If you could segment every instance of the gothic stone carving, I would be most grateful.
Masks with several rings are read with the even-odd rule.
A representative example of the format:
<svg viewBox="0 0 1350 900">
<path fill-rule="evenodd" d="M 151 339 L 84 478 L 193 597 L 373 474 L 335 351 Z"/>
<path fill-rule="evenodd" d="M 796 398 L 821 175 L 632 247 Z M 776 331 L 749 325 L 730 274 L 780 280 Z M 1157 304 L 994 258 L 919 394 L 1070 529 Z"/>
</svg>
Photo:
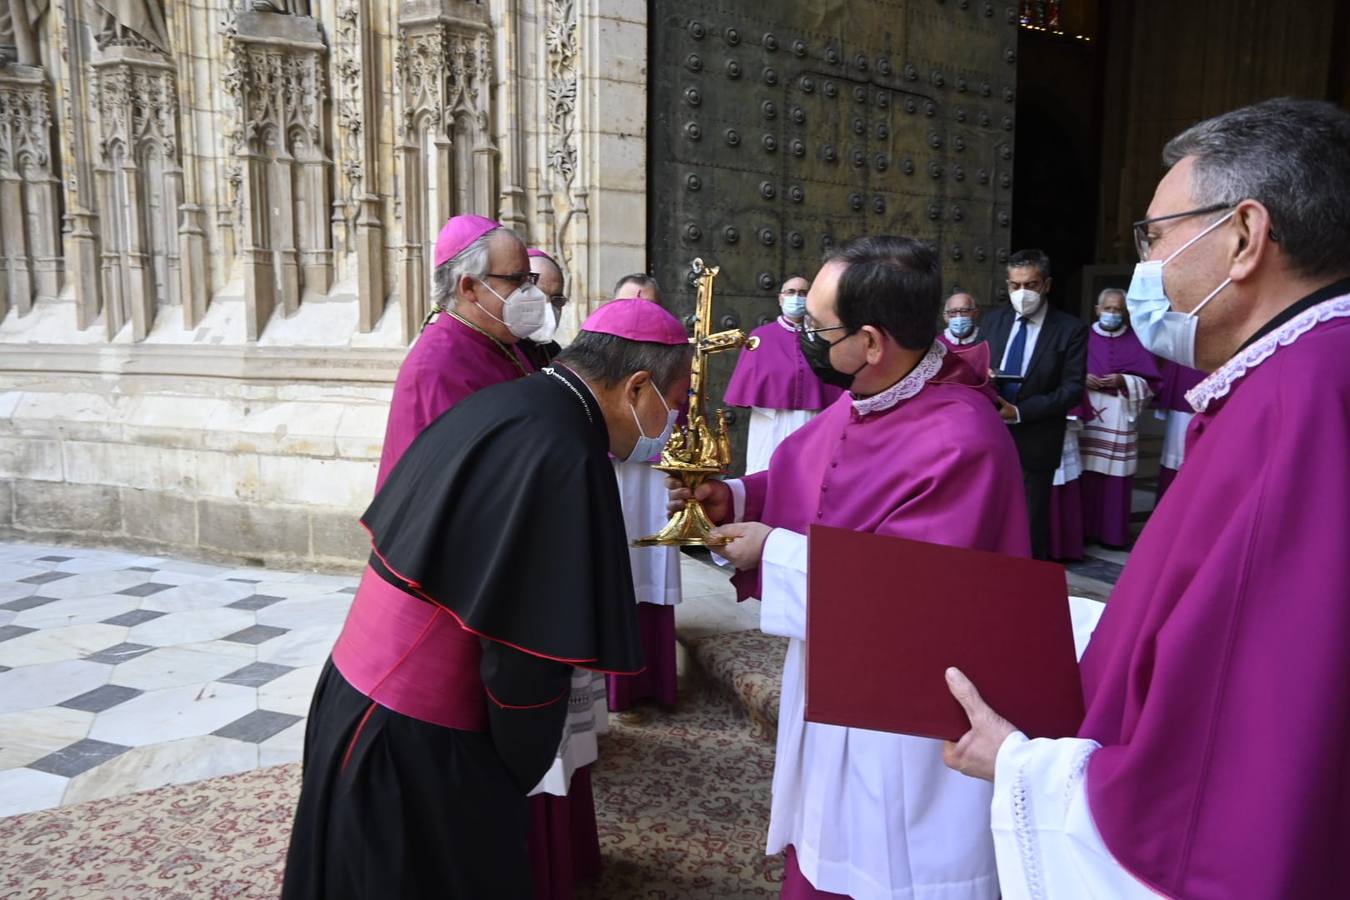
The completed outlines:
<svg viewBox="0 0 1350 900">
<path fill-rule="evenodd" d="M 48 7 L 48 0 L 9 0 L 0 11 L 0 66 L 10 63 L 35 67 L 41 66 L 38 32 L 38 23 Z"/>
<path fill-rule="evenodd" d="M 170 44 L 161 0 L 94 0 L 99 28 L 96 37 L 99 48 L 105 50 L 111 46 L 120 46 L 152 51 L 167 54 Z"/>
<path fill-rule="evenodd" d="M 368 14 L 359 0 L 345 0 L 337 15 L 337 34 L 334 53 L 335 111 L 340 137 L 335 143 L 335 155 L 346 186 L 345 195 L 334 199 L 332 220 L 335 238 L 346 252 L 356 254 L 359 311 L 358 327 L 361 332 L 372 332 L 384 310 L 386 293 L 384 282 L 384 244 L 376 177 L 378 114 L 374 104 L 378 95 L 374 81 L 366 81 L 376 69 L 373 32 Z"/>
<path fill-rule="evenodd" d="M 21 316 L 30 312 L 35 301 L 57 296 L 61 272 L 58 198 L 59 182 L 53 173 L 52 122 L 48 88 L 41 69 L 25 66 L 11 66 L 0 69 L 0 265 L 4 266 L 0 284 L 0 320 L 13 305 Z"/>
<path fill-rule="evenodd" d="M 236 111 L 235 152 L 241 163 L 237 178 L 242 206 L 248 337 L 256 340 L 279 301 L 287 316 L 298 311 L 302 289 L 318 294 L 327 294 L 332 282 L 329 170 L 332 164 L 326 153 L 324 105 L 327 95 L 324 67 L 325 46 L 314 19 L 245 11 L 227 31 L 228 68 L 225 88 L 233 97 Z"/>
<path fill-rule="evenodd" d="M 181 303 L 178 213 L 183 200 L 183 175 L 179 160 L 177 125 L 178 101 L 173 67 L 157 53 L 128 44 L 109 44 L 94 65 L 94 97 L 97 120 L 95 151 L 100 216 L 102 293 L 105 300 L 105 322 L 110 338 L 131 322 L 135 341 L 147 337 L 160 304 L 175 305 Z"/>
<path fill-rule="evenodd" d="M 464 0 L 442 0 L 438 2 L 405 3 L 400 16 L 399 43 L 395 59 L 401 98 L 398 122 L 398 154 L 402 167 L 404 241 L 400 262 L 405 338 L 415 336 L 427 312 L 432 251 L 437 231 L 449 217 L 462 213 L 496 215 L 496 149 L 491 136 L 491 39 L 484 6 Z"/>
</svg>

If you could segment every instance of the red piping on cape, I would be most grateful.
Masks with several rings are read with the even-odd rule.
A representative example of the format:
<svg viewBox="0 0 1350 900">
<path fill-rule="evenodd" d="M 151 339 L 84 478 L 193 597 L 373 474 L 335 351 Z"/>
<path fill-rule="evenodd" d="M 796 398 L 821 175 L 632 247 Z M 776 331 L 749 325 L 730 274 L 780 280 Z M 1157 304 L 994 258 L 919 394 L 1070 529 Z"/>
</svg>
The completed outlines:
<svg viewBox="0 0 1350 900">
<path fill-rule="evenodd" d="M 515 705 L 505 703 L 498 699 L 494 693 L 485 685 L 484 689 L 488 697 L 498 706 L 505 709 L 516 710 L 522 710 L 539 709 L 553 705 L 569 695 L 570 691 L 570 686 L 559 695 L 551 700 L 536 704 L 524 705 Z"/>
<path fill-rule="evenodd" d="M 375 544 L 373 533 L 363 520 L 359 523 L 370 534 L 372 551 L 386 568 L 405 583 L 409 589 L 421 598 L 452 616 L 462 629 L 474 635 L 503 645 L 535 657 L 575 666 L 607 675 L 635 675 L 647 670 L 645 665 L 636 670 L 629 671 L 611 670 L 585 665 L 585 663 L 595 662 L 597 658 L 573 659 L 563 658 L 536 651 L 493 636 L 472 628 L 453 610 L 441 604 L 422 590 L 419 583 L 403 575 L 388 562 Z"/>
</svg>

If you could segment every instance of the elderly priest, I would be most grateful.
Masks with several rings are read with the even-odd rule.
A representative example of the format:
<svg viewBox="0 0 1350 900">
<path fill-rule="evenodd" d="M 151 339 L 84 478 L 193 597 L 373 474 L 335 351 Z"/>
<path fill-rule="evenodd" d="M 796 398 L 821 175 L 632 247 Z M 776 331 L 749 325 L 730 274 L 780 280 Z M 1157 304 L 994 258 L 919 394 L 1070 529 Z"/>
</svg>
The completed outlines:
<svg viewBox="0 0 1350 900">
<path fill-rule="evenodd" d="M 551 765 L 562 734 L 573 667 L 630 674 L 642 668 L 624 527 L 609 455 L 650 455 L 651 438 L 668 430 L 667 410 L 683 403 L 689 387 L 691 352 L 675 318 L 652 302 L 612 301 L 589 317 L 575 341 L 542 373 L 478 391 L 427 427 L 403 455 L 363 518 L 374 548 L 345 627 L 319 680 L 308 722 L 302 788 L 285 872 L 284 898 L 399 897 L 529 898 L 533 891 L 526 852 L 527 794 Z"/>
<path fill-rule="evenodd" d="M 1042 897 L 1325 898 L 1350 896 L 1350 652 L 1350 464 L 1350 113 L 1320 102 L 1279 98 L 1198 123 L 1172 140 L 1163 153 L 1170 170 L 1157 187 L 1147 218 L 1136 225 L 1140 260 L 1127 296 L 1133 327 L 1146 348 L 1164 358 L 1211 374 L 1187 394 L 1196 414 L 1189 433 L 1187 461 L 1141 535 L 1081 662 L 1087 717 L 1076 738 L 1029 740 L 980 700 L 974 686 L 954 669 L 947 675 L 974 728 L 948 750 L 949 763 L 964 773 L 994 780 L 993 829 L 1004 898 Z"/>
</svg>

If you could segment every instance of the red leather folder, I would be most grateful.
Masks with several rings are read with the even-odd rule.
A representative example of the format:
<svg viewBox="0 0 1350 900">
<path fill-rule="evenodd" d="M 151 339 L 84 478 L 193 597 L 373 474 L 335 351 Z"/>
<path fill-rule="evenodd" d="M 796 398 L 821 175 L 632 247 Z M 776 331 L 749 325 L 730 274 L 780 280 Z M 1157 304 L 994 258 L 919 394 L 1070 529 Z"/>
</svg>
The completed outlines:
<svg viewBox="0 0 1350 900">
<path fill-rule="evenodd" d="M 805 717 L 808 721 L 951 740 L 959 739 L 970 727 L 966 715 L 946 686 L 945 669 L 954 665 L 968 675 L 991 706 L 1030 737 L 1074 736 L 1085 715 L 1063 568 L 1055 564 L 816 525 L 809 527 Z"/>
</svg>

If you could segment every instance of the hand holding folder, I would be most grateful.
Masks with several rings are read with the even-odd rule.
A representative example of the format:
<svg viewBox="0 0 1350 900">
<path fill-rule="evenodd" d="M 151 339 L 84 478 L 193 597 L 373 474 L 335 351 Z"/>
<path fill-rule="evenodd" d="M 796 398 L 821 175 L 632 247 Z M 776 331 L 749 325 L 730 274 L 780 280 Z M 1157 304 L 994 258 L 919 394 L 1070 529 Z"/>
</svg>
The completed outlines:
<svg viewBox="0 0 1350 900">
<path fill-rule="evenodd" d="M 809 530 L 805 718 L 810 721 L 956 741 L 970 728 L 964 712 L 946 686 L 945 669 L 956 666 L 976 684 L 986 702 L 1031 737 L 1075 735 L 1084 714 L 1063 568 L 1050 563 L 821 526 Z"/>
</svg>

